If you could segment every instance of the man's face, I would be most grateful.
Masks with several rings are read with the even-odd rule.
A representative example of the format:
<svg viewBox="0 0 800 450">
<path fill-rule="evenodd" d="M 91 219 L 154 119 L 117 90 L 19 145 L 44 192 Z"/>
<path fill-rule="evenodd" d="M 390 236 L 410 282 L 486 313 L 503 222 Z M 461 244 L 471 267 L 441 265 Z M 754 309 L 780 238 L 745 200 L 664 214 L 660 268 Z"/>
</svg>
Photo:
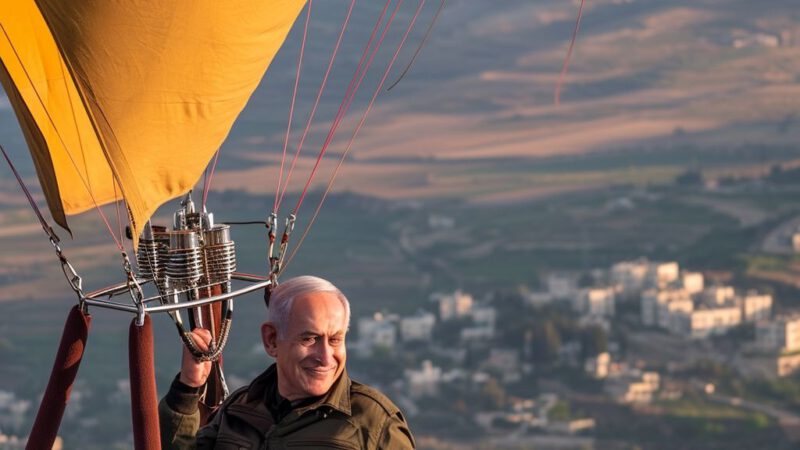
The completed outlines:
<svg viewBox="0 0 800 450">
<path fill-rule="evenodd" d="M 295 298 L 290 313 L 286 331 L 283 337 L 278 337 L 275 328 L 269 323 L 262 325 L 262 335 L 267 353 L 275 358 L 277 364 L 279 393 L 285 398 L 291 401 L 304 398 L 323 395 L 328 391 L 344 370 L 346 358 L 345 337 L 347 326 L 344 307 L 341 302 L 332 292 L 312 292 Z"/>
</svg>

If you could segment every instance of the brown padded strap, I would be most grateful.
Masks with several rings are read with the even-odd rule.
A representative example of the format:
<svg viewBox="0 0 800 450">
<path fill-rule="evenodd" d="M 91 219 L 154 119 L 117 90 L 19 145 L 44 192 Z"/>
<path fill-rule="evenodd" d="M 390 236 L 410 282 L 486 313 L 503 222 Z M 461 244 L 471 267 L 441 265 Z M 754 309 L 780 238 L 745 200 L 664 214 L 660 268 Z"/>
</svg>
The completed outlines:
<svg viewBox="0 0 800 450">
<path fill-rule="evenodd" d="M 146 314 L 143 326 L 137 326 L 135 317 L 130 325 L 129 344 L 129 363 L 131 390 L 131 401 L 134 443 L 134 449 L 139 450 L 161 450 L 159 421 L 158 414 L 158 402 L 155 378 L 153 350 L 154 352 L 152 326 L 150 316 Z"/>
<path fill-rule="evenodd" d="M 91 316 L 82 312 L 76 304 L 70 312 L 67 318 L 48 384 L 26 446 L 26 450 L 52 449 L 71 391 L 72 386 L 82 360 L 91 323 Z"/>
</svg>

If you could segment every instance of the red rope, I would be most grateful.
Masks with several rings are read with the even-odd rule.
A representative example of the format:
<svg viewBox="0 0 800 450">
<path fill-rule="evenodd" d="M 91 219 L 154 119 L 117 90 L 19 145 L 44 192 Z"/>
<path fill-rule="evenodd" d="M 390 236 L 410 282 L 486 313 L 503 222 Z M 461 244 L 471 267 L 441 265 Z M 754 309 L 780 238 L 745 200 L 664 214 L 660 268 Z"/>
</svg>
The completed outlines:
<svg viewBox="0 0 800 450">
<path fill-rule="evenodd" d="M 569 65 L 575 42 L 579 31 L 582 15 L 583 8 L 586 0 L 581 0 L 572 36 L 568 51 L 562 66 L 562 69 L 555 89 L 554 100 L 556 106 L 560 106 L 560 99 L 562 87 Z"/>
<path fill-rule="evenodd" d="M 64 412 L 70 396 L 71 390 L 82 360 L 91 324 L 91 316 L 82 312 L 77 305 L 70 310 L 64 328 L 49 380 L 26 445 L 26 450 L 52 449 Z"/>
<path fill-rule="evenodd" d="M 39 220 L 42 227 L 46 233 L 57 241 L 59 240 L 45 219 L 24 182 L 10 159 L 3 146 L 0 144 L 0 150 L 18 182 L 31 207 Z"/>
<path fill-rule="evenodd" d="M 273 210 L 276 214 L 281 204 L 298 159 L 299 155 L 314 119 L 318 105 L 327 83 L 328 78 L 339 49 L 346 29 L 349 23 L 356 0 L 351 1 L 346 17 L 342 25 L 336 44 L 332 53 L 315 100 L 305 127 L 300 139 L 288 173 L 286 181 L 282 189 L 280 183 L 280 176 L 278 187 L 276 191 L 276 203 Z M 281 172 L 282 177 L 283 163 L 282 159 Z"/>
<path fill-rule="evenodd" d="M 301 43 L 300 51 L 298 56 L 296 73 L 289 113 L 286 132 L 283 147 L 279 176 L 277 182 L 275 199 L 273 208 L 273 212 L 277 212 L 280 201 L 279 197 L 282 198 L 279 194 L 282 180 L 284 167 L 293 119 L 294 110 L 301 73 L 302 64 L 307 37 L 312 5 L 312 0 L 308 0 L 308 5 L 306 19 L 304 24 L 303 35 Z M 292 163 L 292 168 L 295 166 Z M 298 151 L 299 154 L 299 146 Z"/>
<path fill-rule="evenodd" d="M 409 25 L 394 54 L 386 68 L 382 77 L 373 95 L 358 124 L 350 138 L 344 152 L 343 152 L 335 169 L 330 178 L 325 191 L 316 209 L 297 244 L 294 248 L 285 265 L 284 269 L 292 260 L 308 234 L 318 215 L 324 202 L 331 190 L 338 173 L 352 147 L 353 142 L 364 124 L 373 106 L 376 99 L 380 92 L 410 33 L 424 5 L 426 0 L 421 0 L 413 17 Z"/>
<path fill-rule="evenodd" d="M 356 92 L 360 86 L 380 47 L 399 9 L 404 0 L 399 0 L 386 23 L 380 37 L 375 45 L 369 58 L 361 73 L 357 83 L 353 87 L 350 97 L 346 99 L 346 103 L 343 108 L 340 108 L 340 113 L 335 119 L 319 153 L 314 166 L 307 180 L 303 190 L 293 211 L 296 215 L 306 196 L 311 183 L 333 137 L 341 121 L 354 100 Z"/>
<path fill-rule="evenodd" d="M 411 59 L 399 76 L 386 90 L 388 91 L 393 89 L 405 76 L 413 65 L 415 61 L 428 39 L 437 21 L 437 20 L 445 5 L 445 0 L 441 0 L 439 5 L 420 43 L 416 49 Z"/>
</svg>

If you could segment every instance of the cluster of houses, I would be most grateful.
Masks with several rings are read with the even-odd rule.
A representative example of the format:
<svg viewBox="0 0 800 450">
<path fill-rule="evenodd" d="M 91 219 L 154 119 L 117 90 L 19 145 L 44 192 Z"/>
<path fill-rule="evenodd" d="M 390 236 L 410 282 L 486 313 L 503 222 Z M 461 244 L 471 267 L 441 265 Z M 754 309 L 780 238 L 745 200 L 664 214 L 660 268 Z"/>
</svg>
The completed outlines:
<svg viewBox="0 0 800 450">
<path fill-rule="evenodd" d="M 427 311 L 420 311 L 413 315 L 402 317 L 396 314 L 375 313 L 372 317 L 360 318 L 357 323 L 358 341 L 351 345 L 352 350 L 365 357 L 379 349 L 393 349 L 398 342 L 431 342 L 437 321 L 437 315 Z M 460 328 L 460 339 L 463 344 L 470 341 L 489 340 L 494 339 L 497 313 L 494 307 L 477 304 L 470 294 L 458 290 L 453 293 L 445 294 L 438 293 L 431 296 L 431 300 L 436 302 L 438 306 L 438 321 L 445 322 L 460 319 L 468 319 L 469 325 Z"/>
<path fill-rule="evenodd" d="M 553 304 L 572 310 L 580 326 L 598 326 L 609 332 L 621 304 L 639 306 L 639 316 L 626 315 L 628 323 L 638 322 L 642 329 L 659 329 L 680 339 L 703 340 L 726 334 L 737 327 L 749 326 L 755 339 L 745 337 L 752 333 L 741 333 L 739 339 L 748 339 L 728 361 L 744 376 L 763 377 L 785 376 L 800 370 L 800 313 L 773 315 L 773 296 L 755 291 L 738 291 L 732 286 L 716 284 L 708 286 L 702 273 L 682 270 L 677 262 L 655 262 L 642 259 L 617 263 L 606 269 L 592 271 L 589 276 L 571 273 L 554 273 L 543 277 L 543 290 L 523 293 L 525 302 L 534 308 Z M 365 358 L 382 349 L 390 351 L 399 345 L 422 343 L 434 354 L 448 357 L 453 363 L 446 369 L 429 360 L 405 369 L 402 382 L 403 392 L 409 397 L 412 411 L 414 400 L 441 395 L 441 387 L 452 383 L 479 386 L 493 378 L 504 383 L 516 382 L 533 370 L 529 359 L 525 358 L 527 341 L 518 348 L 506 348 L 492 344 L 497 332 L 497 312 L 492 305 L 476 301 L 468 292 L 457 291 L 431 296 L 436 311 L 421 311 L 409 316 L 378 313 L 371 317 L 362 318 L 357 322 L 358 340 L 351 349 Z M 657 372 L 632 366 L 623 360 L 615 361 L 615 344 L 609 343 L 610 352 L 603 352 L 580 361 L 580 343 L 571 341 L 562 343 L 559 355 L 561 364 L 582 368 L 588 376 L 600 381 L 607 396 L 620 403 L 631 404 L 649 403 L 655 399 L 676 398 L 681 392 Z M 560 427 L 572 433 L 593 427 L 589 422 L 555 423 L 547 419 L 549 396 L 534 399 L 514 399 L 507 409 L 482 413 L 476 420 L 489 430 L 497 420 L 526 429 L 534 428 L 551 432 Z M 441 348 L 436 343 L 436 327 L 456 322 L 458 326 L 448 328 L 459 344 Z M 482 361 L 467 368 L 465 361 L 468 347 L 481 343 L 489 346 Z"/>
<path fill-rule="evenodd" d="M 654 264 L 644 261 L 617 263 L 612 269 L 612 279 L 625 280 L 621 290 L 631 292 L 640 289 L 641 323 L 646 326 L 657 327 L 679 336 L 701 339 L 724 334 L 743 324 L 754 328 L 755 340 L 743 345 L 740 354 L 734 358 L 735 367 L 745 376 L 774 378 L 789 375 L 800 371 L 800 313 L 773 315 L 773 299 L 771 295 L 750 291 L 740 294 L 731 286 L 718 285 L 706 287 L 702 273 L 680 271 L 677 262 Z"/>
<path fill-rule="evenodd" d="M 594 418 L 554 418 L 551 413 L 558 404 L 559 398 L 557 394 L 551 393 L 544 393 L 533 399 L 526 399 L 516 398 L 511 401 L 507 411 L 489 411 L 476 413 L 475 422 L 486 431 L 492 432 L 499 420 L 509 425 L 517 427 L 519 431 L 538 430 L 555 434 L 561 434 L 572 435 L 593 430 L 596 425 Z"/>
<path fill-rule="evenodd" d="M 749 345 L 744 347 L 735 360 L 735 364 L 740 373 L 748 377 L 769 378 L 781 377 L 800 372 L 800 313 L 778 315 L 772 319 L 758 322 L 755 327 L 755 341 Z"/>
<path fill-rule="evenodd" d="M 643 325 L 658 327 L 680 336 L 687 336 L 694 339 L 703 339 L 711 336 L 724 334 L 733 328 L 745 323 L 753 323 L 770 319 L 772 312 L 773 300 L 771 295 L 750 291 L 742 295 L 737 293 L 732 286 L 705 286 L 703 274 L 695 272 L 680 271 L 677 262 L 656 265 L 661 269 L 658 279 L 648 281 L 644 278 L 638 284 L 627 287 L 640 289 L 641 321 Z M 619 263 L 612 269 L 629 274 L 637 267 L 637 263 Z"/>
<path fill-rule="evenodd" d="M 661 329 L 678 337 L 699 340 L 725 334 L 737 327 L 747 326 L 754 330 L 755 340 L 744 344 L 740 352 L 732 358 L 735 367 L 745 376 L 770 378 L 784 376 L 800 371 L 800 313 L 773 315 L 773 299 L 771 295 L 754 291 L 739 292 L 732 286 L 716 284 L 708 287 L 703 273 L 682 270 L 677 262 L 652 262 L 644 259 L 616 263 L 606 270 L 593 270 L 589 287 L 579 287 L 578 275 L 553 273 L 544 278 L 544 290 L 527 293 L 526 299 L 533 307 L 563 301 L 579 316 L 581 324 L 597 324 L 609 330 L 619 302 L 639 302 L 640 324 L 649 328 Z M 606 392 L 621 402 L 649 402 L 659 390 L 658 373 L 638 371 L 613 362 L 608 354 L 602 354 L 585 361 L 585 370 L 594 377 L 605 380 Z"/>
<path fill-rule="evenodd" d="M 377 352 L 394 350 L 397 346 L 418 343 L 427 343 L 430 351 L 441 354 L 457 364 L 446 370 L 429 360 L 422 361 L 418 366 L 405 369 L 403 375 L 403 392 L 410 401 L 399 400 L 409 415 L 414 415 L 418 411 L 415 401 L 425 397 L 436 397 L 440 395 L 442 386 L 455 384 L 474 386 L 484 386 L 493 379 L 506 383 L 519 381 L 524 373 L 530 373 L 531 367 L 521 361 L 520 356 L 526 349 L 495 347 L 488 348 L 487 357 L 475 367 L 465 368 L 466 348 L 472 344 L 485 345 L 493 340 L 496 333 L 497 312 L 494 307 L 477 302 L 470 294 L 458 290 L 447 294 L 438 293 L 431 296 L 431 300 L 436 304 L 437 314 L 422 310 L 411 316 L 379 313 L 359 319 L 357 323 L 358 340 L 348 345 L 351 351 L 366 358 Z M 499 410 L 478 412 L 474 420 L 486 431 L 491 433 L 498 423 L 524 430 L 539 430 L 546 433 L 567 434 L 578 434 L 594 428 L 594 420 L 590 418 L 574 418 L 553 420 L 548 414 L 559 397 L 554 394 L 544 394 L 535 399 L 511 398 L 506 407 Z M 459 326 L 455 328 L 459 345 L 441 348 L 435 344 L 434 331 L 436 326 L 459 320 Z"/>
<path fill-rule="evenodd" d="M 587 358 L 584 365 L 584 369 L 587 374 L 595 379 L 604 380 L 604 390 L 606 394 L 618 403 L 633 404 L 651 403 L 661 393 L 661 379 L 659 373 L 654 371 L 644 371 L 640 369 L 630 367 L 625 363 L 613 361 L 611 355 L 607 352 L 603 352 L 594 357 Z"/>
<path fill-rule="evenodd" d="M 436 303 L 438 315 L 427 311 L 420 311 L 410 316 L 402 316 L 395 314 L 376 313 L 370 317 L 360 318 L 357 323 L 358 340 L 349 345 L 349 350 L 362 357 L 369 357 L 376 352 L 393 350 L 399 344 L 427 343 L 432 351 L 441 350 L 433 343 L 436 324 L 453 321 L 461 321 L 462 326 L 457 328 L 459 345 L 444 350 L 443 355 L 457 363 L 462 363 L 466 356 L 466 347 L 473 342 L 484 343 L 491 342 L 496 332 L 497 311 L 494 307 L 477 303 L 471 294 L 458 290 L 452 293 L 444 294 L 438 293 L 431 296 L 431 300 Z M 481 383 L 482 372 L 470 373 L 460 367 L 444 372 L 429 361 L 423 361 L 420 367 L 405 370 L 404 379 L 409 395 L 413 398 L 436 395 L 440 384 L 470 378 L 472 382 Z M 502 374 L 501 380 L 505 383 L 521 379 L 521 364 L 518 349 L 491 348 L 483 368 L 490 368 Z"/>
</svg>

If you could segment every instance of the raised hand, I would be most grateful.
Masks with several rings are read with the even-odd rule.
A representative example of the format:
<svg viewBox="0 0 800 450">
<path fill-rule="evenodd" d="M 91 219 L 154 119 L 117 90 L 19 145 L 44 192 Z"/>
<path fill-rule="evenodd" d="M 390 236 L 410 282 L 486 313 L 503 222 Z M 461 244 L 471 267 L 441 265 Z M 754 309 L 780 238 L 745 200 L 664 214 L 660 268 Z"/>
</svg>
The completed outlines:
<svg viewBox="0 0 800 450">
<path fill-rule="evenodd" d="M 205 384 L 211 370 L 212 362 L 208 361 L 198 361 L 184 345 L 183 351 L 180 376 L 179 379 L 182 383 L 192 387 L 200 387 Z M 190 334 L 196 345 L 201 351 L 208 351 L 212 336 L 208 330 L 201 328 L 195 328 Z"/>
</svg>

